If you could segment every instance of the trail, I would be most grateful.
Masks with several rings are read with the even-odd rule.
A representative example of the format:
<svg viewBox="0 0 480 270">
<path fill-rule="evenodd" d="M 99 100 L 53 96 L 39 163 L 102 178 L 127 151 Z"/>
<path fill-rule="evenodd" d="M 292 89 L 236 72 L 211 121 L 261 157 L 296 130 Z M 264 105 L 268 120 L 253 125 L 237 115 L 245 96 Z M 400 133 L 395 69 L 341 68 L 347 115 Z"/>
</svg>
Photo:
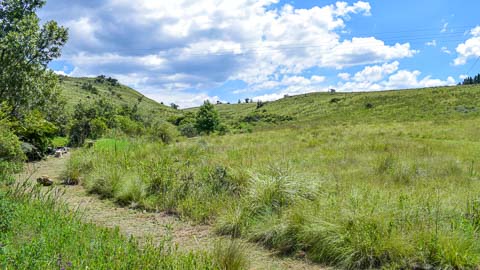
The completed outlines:
<svg viewBox="0 0 480 270">
<path fill-rule="evenodd" d="M 211 225 L 196 225 L 180 220 L 173 216 L 162 213 L 152 213 L 121 207 L 108 200 L 102 200 L 96 196 L 88 194 L 82 186 L 61 186 L 61 174 L 67 163 L 69 155 L 60 158 L 50 157 L 44 161 L 28 164 L 24 173 L 18 176 L 24 179 L 31 175 L 32 181 L 41 176 L 48 176 L 55 181 L 55 187 L 61 190 L 64 194 L 62 198 L 72 211 L 79 210 L 84 221 L 111 228 L 117 228 L 127 236 L 133 236 L 141 242 L 150 240 L 159 242 L 170 236 L 172 240 L 177 245 L 180 251 L 208 250 L 220 238 L 213 233 Z M 245 242 L 252 269 L 288 269 L 299 270 L 328 269 L 318 265 L 312 264 L 305 260 L 281 257 L 253 243 Z"/>
</svg>

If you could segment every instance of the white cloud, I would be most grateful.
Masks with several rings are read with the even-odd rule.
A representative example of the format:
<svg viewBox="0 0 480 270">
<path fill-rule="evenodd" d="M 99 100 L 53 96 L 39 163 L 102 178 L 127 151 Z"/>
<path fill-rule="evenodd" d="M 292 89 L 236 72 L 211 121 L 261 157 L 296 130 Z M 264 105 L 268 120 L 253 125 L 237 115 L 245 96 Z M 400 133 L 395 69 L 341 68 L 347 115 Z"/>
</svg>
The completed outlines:
<svg viewBox="0 0 480 270">
<path fill-rule="evenodd" d="M 365 81 L 374 82 L 382 80 L 385 76 L 393 73 L 398 70 L 399 65 L 399 61 L 394 61 L 396 62 L 383 64 L 382 66 L 374 65 L 376 66 L 369 66 L 365 67 L 362 71 L 359 72 L 354 75 L 353 80 L 357 82 L 361 82 Z"/>
<path fill-rule="evenodd" d="M 444 45 L 441 49 L 441 51 L 447 54 L 451 54 L 451 51 L 445 46 Z"/>
<path fill-rule="evenodd" d="M 463 43 L 459 44 L 456 49 L 456 50 L 458 54 L 457 58 L 454 60 L 454 65 L 462 65 L 466 64 L 469 59 L 473 58 L 480 57 L 480 26 L 476 27 L 470 31 L 471 37 Z"/>
<path fill-rule="evenodd" d="M 345 81 L 350 79 L 351 75 L 350 73 L 339 73 L 337 76 L 341 79 Z"/>
<path fill-rule="evenodd" d="M 444 33 L 448 31 L 448 29 L 449 23 L 444 23 L 444 24 L 441 30 L 441 33 Z"/>
<path fill-rule="evenodd" d="M 437 41 L 435 40 L 433 40 L 424 44 L 427 46 L 436 47 L 437 45 Z"/>
<path fill-rule="evenodd" d="M 397 70 L 399 65 L 392 65 L 396 68 L 389 68 L 390 73 L 387 72 L 379 73 L 383 75 L 381 79 L 379 79 L 380 75 L 374 76 L 366 76 L 362 78 L 365 80 L 354 80 L 344 83 L 340 82 L 337 88 L 341 91 L 350 91 L 354 92 L 369 91 L 392 90 L 431 87 L 453 85 L 456 83 L 453 77 L 449 77 L 445 80 L 435 79 L 430 76 L 421 77 L 421 72 L 417 70 L 413 71 L 405 70 Z M 380 70 L 378 65 L 373 67 L 367 67 L 363 70 Z M 384 76 L 388 74 L 392 74 L 388 77 Z"/>
<path fill-rule="evenodd" d="M 470 31 L 471 35 L 476 37 L 480 36 L 480 26 L 477 26 Z"/>
<path fill-rule="evenodd" d="M 201 104 L 208 99 L 211 103 L 215 103 L 222 100 L 217 96 L 210 96 L 206 93 L 191 93 L 183 91 L 175 91 L 169 90 L 165 91 L 153 93 L 146 93 L 145 95 L 150 98 L 158 102 L 162 102 L 166 105 L 171 105 L 169 104 L 174 103 L 180 106 L 180 108 L 188 108 L 197 106 Z"/>
<path fill-rule="evenodd" d="M 43 19 L 55 19 L 69 27 L 71 39 L 66 48 L 64 58 L 77 69 L 74 74 L 91 75 L 104 74 L 117 77 L 122 81 L 144 92 L 153 89 L 162 97 L 173 90 L 182 93 L 193 88 L 202 93 L 207 89 L 218 86 L 229 80 L 243 80 L 251 91 L 268 87 L 290 87 L 290 91 L 298 91 L 277 78 L 296 78 L 301 76 L 305 70 L 313 68 L 338 68 L 386 62 L 413 56 L 417 52 L 407 43 L 390 45 L 374 37 L 355 37 L 345 40 L 339 34 L 346 29 L 346 23 L 352 15 L 371 16 L 371 7 L 368 2 L 360 1 L 350 4 L 343 1 L 321 7 L 316 6 L 308 9 L 299 9 L 287 4 L 277 8 L 270 7 L 279 0 L 200 0 L 193 2 L 189 0 L 165 1 L 137 0 L 106 0 L 102 2 L 88 0 L 68 4 L 62 0 L 49 0 Z M 307 79 L 309 84 L 325 80 L 320 77 Z"/>
</svg>

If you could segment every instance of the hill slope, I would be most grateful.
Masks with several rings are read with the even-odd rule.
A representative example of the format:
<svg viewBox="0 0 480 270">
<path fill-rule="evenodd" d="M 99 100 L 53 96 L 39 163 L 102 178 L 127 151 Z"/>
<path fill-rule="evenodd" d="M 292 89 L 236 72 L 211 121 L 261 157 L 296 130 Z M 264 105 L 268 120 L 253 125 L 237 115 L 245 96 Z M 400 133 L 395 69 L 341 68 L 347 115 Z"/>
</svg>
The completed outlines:
<svg viewBox="0 0 480 270">
<path fill-rule="evenodd" d="M 66 97 L 67 103 L 67 109 L 70 113 L 74 110 L 74 106 L 80 102 L 92 102 L 99 99 L 104 98 L 118 106 L 128 105 L 129 106 L 133 106 L 137 104 L 139 111 L 142 115 L 153 115 L 165 118 L 179 113 L 180 112 L 148 98 L 131 88 L 117 83 L 112 83 L 108 81 L 99 81 L 95 78 L 77 78 L 60 76 L 60 86 L 63 90 L 62 94 Z"/>
<path fill-rule="evenodd" d="M 406 90 L 359 93 L 338 93 L 334 94 L 324 93 L 313 93 L 289 97 L 266 103 L 257 109 L 257 103 L 241 104 L 227 104 L 215 105 L 222 119 L 230 124 L 242 121 L 254 123 L 259 126 L 271 126 L 271 123 L 282 123 L 298 124 L 299 122 L 316 124 L 321 123 L 369 123 L 390 121 L 399 122 L 414 120 L 440 120 L 474 118 L 480 116 L 480 86 L 455 86 L 451 87 L 443 87 Z M 195 111 L 198 109 L 194 108 L 189 111 Z"/>
</svg>

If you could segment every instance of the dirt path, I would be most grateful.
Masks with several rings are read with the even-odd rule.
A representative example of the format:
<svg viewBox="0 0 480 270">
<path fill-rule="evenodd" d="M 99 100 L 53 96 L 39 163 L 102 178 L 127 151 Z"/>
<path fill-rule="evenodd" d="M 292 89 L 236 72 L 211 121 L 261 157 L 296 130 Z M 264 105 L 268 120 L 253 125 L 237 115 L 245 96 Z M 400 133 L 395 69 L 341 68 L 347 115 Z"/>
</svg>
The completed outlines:
<svg viewBox="0 0 480 270">
<path fill-rule="evenodd" d="M 85 221 L 112 228 L 117 227 L 128 236 L 132 235 L 141 241 L 151 240 L 158 241 L 170 236 L 177 245 L 180 250 L 204 250 L 213 246 L 213 242 L 220 238 L 214 235 L 210 226 L 202 225 L 193 225 L 163 213 L 149 213 L 120 207 L 112 202 L 107 200 L 101 200 L 97 197 L 86 194 L 85 190 L 80 186 L 65 186 L 59 185 L 60 181 L 60 176 L 68 159 L 68 155 L 61 158 L 49 158 L 45 161 L 29 164 L 24 174 L 18 176 L 24 178 L 28 175 L 32 175 L 31 179 L 35 179 L 41 176 L 46 175 L 50 177 L 55 181 L 57 187 L 65 192 L 64 199 L 72 210 L 79 209 L 82 214 Z M 317 265 L 311 264 L 306 261 L 288 258 L 281 258 L 273 254 L 267 250 L 257 245 L 250 243 L 244 243 L 248 246 L 249 257 L 251 260 L 251 269 L 327 269 Z"/>
</svg>

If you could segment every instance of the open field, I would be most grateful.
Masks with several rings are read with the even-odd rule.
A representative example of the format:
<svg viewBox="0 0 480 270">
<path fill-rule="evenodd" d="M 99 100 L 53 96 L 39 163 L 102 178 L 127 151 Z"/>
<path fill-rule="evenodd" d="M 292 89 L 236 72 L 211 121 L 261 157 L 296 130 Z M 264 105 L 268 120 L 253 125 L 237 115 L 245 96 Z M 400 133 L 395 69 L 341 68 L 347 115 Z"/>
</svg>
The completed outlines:
<svg viewBox="0 0 480 270">
<path fill-rule="evenodd" d="M 313 261 L 346 269 L 387 267 L 392 268 L 434 267 L 443 268 L 476 268 L 480 259 L 480 246 L 478 241 L 480 180 L 480 145 L 476 102 L 477 88 L 448 88 L 424 90 L 346 95 L 353 100 L 350 104 L 322 113 L 291 114 L 297 119 L 304 116 L 308 121 L 293 120 L 282 124 L 267 126 L 253 133 L 195 138 L 169 145 L 147 142 L 138 139 L 100 140 L 94 148 L 81 150 L 72 157 L 67 174 L 81 179 L 88 191 L 113 199 L 123 205 L 168 212 L 201 224 L 213 224 L 218 234 L 239 237 L 260 243 L 279 252 L 296 256 L 306 256 Z M 283 113 L 290 112 L 287 106 L 277 104 L 298 99 L 305 103 L 308 97 L 295 97 L 265 105 L 274 108 L 284 107 Z M 311 103 L 327 104 L 332 95 L 311 95 Z M 376 104 L 373 108 L 364 108 L 366 101 Z M 354 118 L 365 119 L 353 125 Z M 231 105 L 235 108 L 253 105 Z"/>
</svg>

